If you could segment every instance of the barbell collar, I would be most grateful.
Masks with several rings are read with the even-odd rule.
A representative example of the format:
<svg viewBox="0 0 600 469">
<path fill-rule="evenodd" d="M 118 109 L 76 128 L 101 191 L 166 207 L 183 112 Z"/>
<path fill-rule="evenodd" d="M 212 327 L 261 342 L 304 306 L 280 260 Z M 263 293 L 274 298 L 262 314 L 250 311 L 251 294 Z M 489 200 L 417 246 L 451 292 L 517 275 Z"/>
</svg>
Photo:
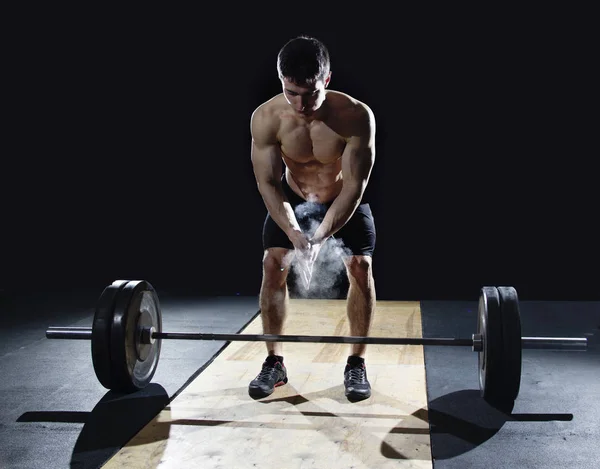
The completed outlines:
<svg viewBox="0 0 600 469">
<path fill-rule="evenodd" d="M 472 337 L 472 351 L 477 352 L 481 352 L 483 349 L 484 344 L 483 339 L 483 335 L 481 334 L 473 334 Z"/>
</svg>

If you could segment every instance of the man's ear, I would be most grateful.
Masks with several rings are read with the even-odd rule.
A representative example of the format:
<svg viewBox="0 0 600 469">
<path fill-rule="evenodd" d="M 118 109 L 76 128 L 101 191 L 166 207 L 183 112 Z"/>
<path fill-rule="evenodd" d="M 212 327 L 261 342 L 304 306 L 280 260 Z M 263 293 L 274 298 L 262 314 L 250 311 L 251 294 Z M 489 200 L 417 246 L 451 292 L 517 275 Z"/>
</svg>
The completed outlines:
<svg viewBox="0 0 600 469">
<path fill-rule="evenodd" d="M 330 70 L 327 77 L 326 76 L 324 87 L 327 88 L 330 82 L 331 78 L 331 76 L 332 72 Z"/>
</svg>

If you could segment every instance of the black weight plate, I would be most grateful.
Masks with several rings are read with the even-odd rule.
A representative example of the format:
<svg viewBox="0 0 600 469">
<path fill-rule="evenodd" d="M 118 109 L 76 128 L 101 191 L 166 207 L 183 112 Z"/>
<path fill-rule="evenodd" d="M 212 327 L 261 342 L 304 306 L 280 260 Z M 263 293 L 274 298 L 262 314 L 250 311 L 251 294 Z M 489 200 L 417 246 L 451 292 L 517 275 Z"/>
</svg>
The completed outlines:
<svg viewBox="0 0 600 469">
<path fill-rule="evenodd" d="M 480 393 L 484 400 L 491 404 L 496 404 L 498 395 L 502 393 L 503 377 L 503 372 L 502 355 L 503 351 L 502 342 L 502 326 L 499 294 L 496 287 L 484 286 L 480 291 L 478 314 L 478 323 L 477 332 L 482 335 L 483 341 L 483 347 L 482 351 L 478 353 Z"/>
<path fill-rule="evenodd" d="M 140 334 L 138 323 L 150 324 L 156 332 L 162 332 L 162 322 L 159 299 L 152 285 L 146 281 L 141 280 L 137 281 L 130 281 L 119 293 L 117 297 L 111 332 L 111 369 L 113 384 L 112 390 L 130 392 L 142 389 L 149 384 L 156 370 L 160 354 L 161 341 L 157 340 L 152 344 L 144 346 L 144 354 L 140 358 Z"/>
<path fill-rule="evenodd" d="M 99 381 L 106 389 L 111 389 L 113 385 L 112 381 L 111 362 L 111 331 L 116 297 L 118 292 L 129 282 L 126 280 L 116 280 L 110 285 L 106 287 L 100 296 L 96 304 L 92 327 L 91 353 L 94 370 Z"/>
<path fill-rule="evenodd" d="M 518 297 L 515 287 L 497 287 L 500 298 L 503 337 L 502 341 L 503 349 L 503 363 L 504 367 L 503 374 L 502 401 L 511 410 L 518 395 L 520 387 L 522 366 L 522 338 L 520 314 Z"/>
</svg>

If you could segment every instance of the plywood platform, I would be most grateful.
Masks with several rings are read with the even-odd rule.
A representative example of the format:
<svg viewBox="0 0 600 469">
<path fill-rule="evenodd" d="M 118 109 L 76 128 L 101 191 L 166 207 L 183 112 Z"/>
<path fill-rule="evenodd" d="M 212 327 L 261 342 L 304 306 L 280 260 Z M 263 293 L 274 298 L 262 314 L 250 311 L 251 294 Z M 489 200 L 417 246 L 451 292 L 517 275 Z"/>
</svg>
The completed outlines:
<svg viewBox="0 0 600 469">
<path fill-rule="evenodd" d="M 247 385 L 258 373 L 266 354 L 264 342 L 233 342 L 159 414 L 103 467 L 108 468 L 160 468 L 293 469 L 432 468 L 426 393 L 423 346 L 369 345 L 366 354 L 367 374 L 372 387 L 372 398 L 352 404 L 344 396 L 343 371 L 350 344 L 284 343 L 282 349 L 290 381 L 265 399 L 255 400 L 248 395 Z M 291 299 L 290 312 L 284 333 L 314 335 L 349 335 L 345 300 Z M 421 337 L 421 316 L 418 302 L 378 301 L 371 336 Z M 259 316 L 244 329 L 241 333 L 263 333 Z"/>
</svg>

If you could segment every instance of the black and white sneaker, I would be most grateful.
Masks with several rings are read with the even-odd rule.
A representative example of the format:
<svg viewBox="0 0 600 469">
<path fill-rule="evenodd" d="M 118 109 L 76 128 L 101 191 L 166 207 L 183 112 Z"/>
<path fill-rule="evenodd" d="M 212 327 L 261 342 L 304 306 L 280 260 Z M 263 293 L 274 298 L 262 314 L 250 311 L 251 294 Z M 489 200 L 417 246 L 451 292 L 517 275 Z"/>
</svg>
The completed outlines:
<svg viewBox="0 0 600 469">
<path fill-rule="evenodd" d="M 359 401 L 369 398 L 371 394 L 371 388 L 367 376 L 366 366 L 362 357 L 354 356 L 349 356 L 344 372 L 344 376 L 345 396 L 351 401 Z"/>
<path fill-rule="evenodd" d="M 255 379 L 250 382 L 248 390 L 250 396 L 254 398 L 259 398 L 268 396 L 273 393 L 274 388 L 285 384 L 288 382 L 287 371 L 283 363 L 283 357 L 280 356 L 270 355 L 264 361 L 260 372 Z"/>
</svg>

